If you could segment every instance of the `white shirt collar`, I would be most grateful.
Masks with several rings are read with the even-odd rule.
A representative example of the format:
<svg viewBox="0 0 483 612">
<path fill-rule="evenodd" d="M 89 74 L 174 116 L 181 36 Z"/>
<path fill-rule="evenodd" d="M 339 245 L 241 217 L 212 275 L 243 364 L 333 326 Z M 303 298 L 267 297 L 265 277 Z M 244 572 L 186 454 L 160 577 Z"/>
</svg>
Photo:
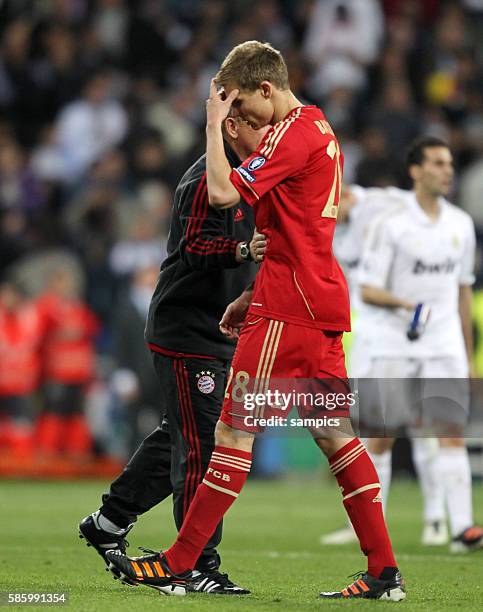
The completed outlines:
<svg viewBox="0 0 483 612">
<path fill-rule="evenodd" d="M 433 227 L 441 223 L 441 222 L 446 215 L 448 207 L 447 202 L 443 197 L 438 198 L 439 208 L 440 208 L 438 218 L 434 221 L 429 217 L 417 201 L 416 196 L 413 190 L 408 197 L 408 203 L 412 210 L 418 222 L 424 225 L 431 226 Z"/>
</svg>

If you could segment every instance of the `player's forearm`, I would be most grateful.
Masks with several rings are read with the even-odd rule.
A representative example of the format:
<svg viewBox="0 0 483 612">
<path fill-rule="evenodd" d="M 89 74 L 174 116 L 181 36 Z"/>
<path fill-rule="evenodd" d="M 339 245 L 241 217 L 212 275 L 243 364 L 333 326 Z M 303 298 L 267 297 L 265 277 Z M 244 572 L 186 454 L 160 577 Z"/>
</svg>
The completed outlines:
<svg viewBox="0 0 483 612">
<path fill-rule="evenodd" d="M 459 311 L 466 350 L 469 363 L 471 364 L 473 360 L 474 345 L 473 332 L 472 301 L 472 290 L 470 286 L 460 286 L 459 297 Z"/>
<path fill-rule="evenodd" d="M 252 285 L 245 289 L 241 295 L 244 300 L 248 303 L 251 303 L 253 295 L 253 287 Z"/>
<path fill-rule="evenodd" d="M 403 308 L 411 311 L 414 308 L 414 304 L 400 298 L 385 289 L 362 284 L 361 289 L 361 297 L 364 302 L 376 306 L 388 308 Z"/>
<path fill-rule="evenodd" d="M 237 299 L 237 301 L 241 303 L 247 308 L 249 307 L 252 301 L 253 293 L 253 284 L 252 284 L 247 287 Z"/>
<path fill-rule="evenodd" d="M 206 131 L 207 141 L 207 156 L 206 161 L 209 204 L 215 208 L 222 209 L 229 208 L 236 205 L 240 199 L 238 192 L 230 180 L 231 168 L 225 154 L 221 124 L 215 123 L 207 125 Z"/>
</svg>

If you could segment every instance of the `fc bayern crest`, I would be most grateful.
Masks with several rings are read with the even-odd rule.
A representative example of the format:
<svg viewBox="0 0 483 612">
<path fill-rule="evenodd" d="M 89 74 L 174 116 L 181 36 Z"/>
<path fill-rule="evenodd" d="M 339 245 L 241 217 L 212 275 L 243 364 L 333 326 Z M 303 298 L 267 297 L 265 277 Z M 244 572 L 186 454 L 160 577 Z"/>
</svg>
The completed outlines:
<svg viewBox="0 0 483 612">
<path fill-rule="evenodd" d="M 215 388 L 215 374 L 209 371 L 203 371 L 195 375 L 197 379 L 197 386 L 200 392 L 205 394 L 209 394 L 213 392 Z"/>
</svg>

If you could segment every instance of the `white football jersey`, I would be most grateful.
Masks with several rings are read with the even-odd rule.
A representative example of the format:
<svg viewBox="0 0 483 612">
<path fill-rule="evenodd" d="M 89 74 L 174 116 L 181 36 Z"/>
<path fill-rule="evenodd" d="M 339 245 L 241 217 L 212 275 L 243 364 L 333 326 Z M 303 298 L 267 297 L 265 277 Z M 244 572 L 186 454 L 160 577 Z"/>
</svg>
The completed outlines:
<svg viewBox="0 0 483 612">
<path fill-rule="evenodd" d="M 358 271 L 362 254 L 364 241 L 374 218 L 396 205 L 401 203 L 401 198 L 407 197 L 410 192 L 393 187 L 383 188 L 364 188 L 353 184 L 350 188 L 355 197 L 355 203 L 350 211 L 348 221 L 341 228 L 341 237 L 334 246 L 334 251 L 345 271 L 351 292 L 351 300 L 358 302 L 359 287 L 358 276 Z"/>
<path fill-rule="evenodd" d="M 370 319 L 374 308 L 364 303 L 360 298 L 359 271 L 363 250 L 364 241 L 367 236 L 372 221 L 382 213 L 392 210 L 394 206 L 401 205 L 401 199 L 408 197 L 409 192 L 394 187 L 382 188 L 364 188 L 353 184 L 350 188 L 356 199 L 355 203 L 349 214 L 348 221 L 341 226 L 337 240 L 334 240 L 334 251 L 344 270 L 349 285 L 352 317 L 352 331 L 354 336 L 365 335 L 366 330 L 370 333 Z"/>
<path fill-rule="evenodd" d="M 401 190 L 395 187 L 381 188 L 364 188 L 353 184 L 350 188 L 355 198 L 355 203 L 349 213 L 348 221 L 340 226 L 339 233 L 334 235 L 334 251 L 343 268 L 349 283 L 351 306 L 352 342 L 349 350 L 347 364 L 349 375 L 355 378 L 363 378 L 368 376 L 371 369 L 371 351 L 372 331 L 377 313 L 376 308 L 363 302 L 360 298 L 359 275 L 359 270 L 364 241 L 367 236 L 371 222 L 382 213 L 391 210 L 394 206 L 401 205 L 401 198 L 407 198 L 410 192 Z"/>
<path fill-rule="evenodd" d="M 406 333 L 411 315 L 406 310 L 371 306 L 373 312 L 371 328 L 371 357 L 401 357 L 424 358 L 451 356 L 465 359 L 465 350 L 459 311 L 459 285 L 470 285 L 474 283 L 475 234 L 473 221 L 468 214 L 441 198 L 439 218 L 433 222 L 418 204 L 415 196 L 412 192 L 408 197 L 402 199 L 401 204 L 382 214 L 371 223 L 369 234 L 365 242 L 359 274 L 359 284 L 383 288 L 400 298 L 413 303 L 423 302 L 431 307 L 431 314 L 424 333 L 417 341 L 407 340 Z"/>
</svg>

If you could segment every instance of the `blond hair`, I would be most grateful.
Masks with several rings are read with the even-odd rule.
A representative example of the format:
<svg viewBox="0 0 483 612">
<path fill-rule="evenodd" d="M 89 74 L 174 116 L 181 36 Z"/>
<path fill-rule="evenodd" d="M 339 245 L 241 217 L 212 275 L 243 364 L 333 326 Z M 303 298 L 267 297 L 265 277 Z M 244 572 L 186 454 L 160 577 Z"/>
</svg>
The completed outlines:
<svg viewBox="0 0 483 612">
<path fill-rule="evenodd" d="M 235 85 L 242 90 L 255 91 L 259 87 L 262 81 L 268 81 L 280 90 L 286 90 L 290 88 L 287 68 L 281 53 L 269 44 L 256 41 L 247 41 L 234 47 L 224 60 L 216 76 L 216 81 L 220 86 Z"/>
</svg>

